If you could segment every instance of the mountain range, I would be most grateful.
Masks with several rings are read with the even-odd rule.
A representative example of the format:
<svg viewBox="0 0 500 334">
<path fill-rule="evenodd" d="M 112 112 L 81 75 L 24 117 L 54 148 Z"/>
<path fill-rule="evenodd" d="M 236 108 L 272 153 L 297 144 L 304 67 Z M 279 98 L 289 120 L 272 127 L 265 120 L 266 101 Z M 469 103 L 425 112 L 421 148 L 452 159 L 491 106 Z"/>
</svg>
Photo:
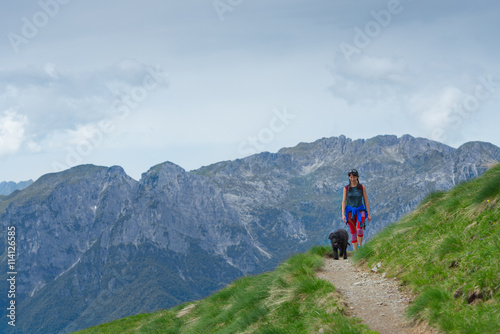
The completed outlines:
<svg viewBox="0 0 500 334">
<path fill-rule="evenodd" d="M 30 180 L 26 181 L 22 181 L 17 183 L 12 181 L 6 181 L 0 182 L 0 195 L 9 195 L 15 191 L 17 190 L 21 190 L 26 188 L 33 183 L 33 180 Z"/>
<path fill-rule="evenodd" d="M 400 137 L 386 135 L 364 140 L 352 140 L 344 136 L 320 139 L 312 143 L 304 143 L 272 153 L 260 153 L 238 160 L 221 162 L 189 172 L 170 162 L 158 164 L 142 175 L 139 181 L 131 179 L 120 166 L 107 167 L 83 165 L 58 173 L 44 175 L 26 189 L 0 198 L 0 223 L 5 234 L 14 225 L 16 233 L 16 331 L 5 321 L 0 322 L 0 331 L 7 333 L 66 333 L 133 314 L 149 312 L 207 296 L 241 276 L 257 274 L 271 269 L 293 254 L 306 251 L 313 245 L 327 243 L 329 230 L 342 228 L 340 203 L 343 186 L 348 182 L 347 171 L 354 167 L 360 172 L 360 180 L 367 188 L 373 218 L 365 233 L 368 238 L 410 211 L 430 192 L 447 190 L 461 182 L 477 177 L 500 160 L 500 148 L 486 142 L 469 142 L 456 149 L 438 142 L 407 135 Z M 1 238 L 1 267 L 8 268 L 7 238 Z M 5 320 L 10 299 L 3 292 L 0 296 L 1 317 Z M 10 291 L 5 273 L 1 277 L 0 291 Z"/>
</svg>

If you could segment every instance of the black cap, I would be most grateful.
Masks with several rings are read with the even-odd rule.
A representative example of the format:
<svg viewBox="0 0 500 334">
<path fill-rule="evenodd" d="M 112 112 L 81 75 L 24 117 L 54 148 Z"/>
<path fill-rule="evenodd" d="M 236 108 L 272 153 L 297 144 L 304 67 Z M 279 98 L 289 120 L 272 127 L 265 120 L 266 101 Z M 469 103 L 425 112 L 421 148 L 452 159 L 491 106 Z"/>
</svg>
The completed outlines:
<svg viewBox="0 0 500 334">
<path fill-rule="evenodd" d="M 348 175 L 349 177 L 352 173 L 352 175 L 359 177 L 358 171 L 355 169 L 351 169 L 352 170 L 349 170 Z"/>
</svg>

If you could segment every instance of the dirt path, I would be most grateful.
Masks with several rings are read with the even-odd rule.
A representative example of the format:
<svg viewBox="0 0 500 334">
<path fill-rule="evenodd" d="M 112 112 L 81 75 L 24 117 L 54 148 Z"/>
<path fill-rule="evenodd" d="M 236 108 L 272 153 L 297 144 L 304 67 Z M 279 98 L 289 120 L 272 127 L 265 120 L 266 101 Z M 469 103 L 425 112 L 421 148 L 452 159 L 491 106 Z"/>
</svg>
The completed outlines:
<svg viewBox="0 0 500 334">
<path fill-rule="evenodd" d="M 347 304 L 347 313 L 362 319 L 364 323 L 368 325 L 371 330 L 379 331 L 382 334 L 402 334 L 406 333 L 411 334 L 434 334 L 438 332 L 424 324 L 413 326 L 407 322 L 404 316 L 404 312 L 412 299 L 411 295 L 400 292 L 399 285 L 395 279 L 387 279 L 383 273 L 383 266 L 377 267 L 377 272 L 365 270 L 354 265 L 349 257 L 345 260 L 335 260 L 331 257 L 327 257 L 323 270 L 318 272 L 318 277 L 330 281 L 337 289 L 341 293 Z"/>
</svg>

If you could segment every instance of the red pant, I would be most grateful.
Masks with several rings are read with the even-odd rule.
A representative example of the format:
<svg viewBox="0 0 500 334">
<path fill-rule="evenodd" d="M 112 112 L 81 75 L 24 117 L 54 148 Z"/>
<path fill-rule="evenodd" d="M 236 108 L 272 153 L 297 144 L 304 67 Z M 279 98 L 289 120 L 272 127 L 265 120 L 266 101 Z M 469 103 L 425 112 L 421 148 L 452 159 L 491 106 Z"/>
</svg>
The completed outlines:
<svg viewBox="0 0 500 334">
<path fill-rule="evenodd" d="M 348 224 L 350 229 L 351 235 L 351 242 L 355 243 L 356 241 L 357 243 L 357 236 L 362 237 L 364 234 L 356 215 L 352 216 L 352 212 L 349 212 L 348 217 Z M 363 210 L 361 213 L 361 223 L 364 224 L 365 220 L 365 213 Z M 357 229 L 357 234 L 356 232 Z"/>
</svg>

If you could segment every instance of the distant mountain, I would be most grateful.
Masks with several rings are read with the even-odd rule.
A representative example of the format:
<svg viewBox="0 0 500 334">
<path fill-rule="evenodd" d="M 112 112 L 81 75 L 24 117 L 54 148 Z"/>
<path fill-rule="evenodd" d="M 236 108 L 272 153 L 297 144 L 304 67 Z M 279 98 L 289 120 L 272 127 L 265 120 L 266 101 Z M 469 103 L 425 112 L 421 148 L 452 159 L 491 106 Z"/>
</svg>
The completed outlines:
<svg viewBox="0 0 500 334">
<path fill-rule="evenodd" d="M 22 190 L 26 188 L 32 184 L 34 180 L 29 180 L 27 181 L 23 181 L 18 183 L 14 182 L 11 181 L 7 182 L 6 181 L 0 182 L 0 195 L 9 195 L 15 191 L 18 190 Z"/>
<path fill-rule="evenodd" d="M 16 304 L 18 308 L 16 333 L 65 333 L 133 314 L 148 312 L 206 296 L 238 277 L 270 270 L 292 254 L 305 251 L 313 245 L 326 243 L 328 232 L 333 228 L 342 227 L 340 207 L 342 188 L 347 182 L 347 171 L 353 167 L 360 171 L 360 180 L 368 189 L 373 219 L 366 232 L 368 238 L 412 209 L 431 191 L 449 189 L 459 183 L 476 177 L 500 160 L 500 148 L 488 143 L 472 142 L 455 149 L 440 143 L 407 135 L 402 137 L 380 136 L 365 140 L 352 140 L 345 137 L 324 138 L 312 143 L 305 143 L 273 153 L 261 153 L 239 160 L 222 162 L 189 172 L 169 162 L 153 166 L 138 182 L 127 176 L 121 167 L 78 166 L 63 172 L 43 176 L 27 189 L 0 199 L 0 223 L 6 234 L 8 226 L 16 226 L 17 258 Z M 0 266 L 7 267 L 7 238 L 0 240 L 3 251 Z M 6 319 L 7 294 L 0 294 L 1 317 Z M 8 291 L 7 278 L 4 274 L 0 279 L 0 291 Z M 0 331 L 8 333 L 11 328 L 2 321 Z"/>
</svg>

